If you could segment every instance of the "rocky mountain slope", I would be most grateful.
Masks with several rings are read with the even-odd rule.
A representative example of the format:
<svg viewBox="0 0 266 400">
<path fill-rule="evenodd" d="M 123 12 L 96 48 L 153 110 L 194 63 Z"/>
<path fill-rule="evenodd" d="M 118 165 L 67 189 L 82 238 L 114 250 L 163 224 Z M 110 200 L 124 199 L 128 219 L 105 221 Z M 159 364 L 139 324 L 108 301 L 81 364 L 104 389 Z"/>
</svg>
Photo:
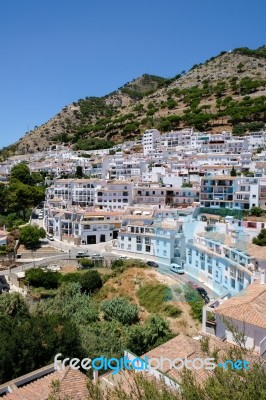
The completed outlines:
<svg viewBox="0 0 266 400">
<path fill-rule="evenodd" d="M 74 102 L 63 109 L 54 117 L 41 126 L 37 127 L 22 138 L 11 148 L 18 153 L 31 152 L 44 149 L 59 143 L 71 143 L 75 149 L 91 149 L 110 145 L 141 136 L 145 129 L 155 127 L 162 132 L 193 125 L 196 129 L 216 132 L 233 128 L 234 133 L 239 134 L 265 126 L 266 118 L 266 47 L 264 46 L 256 50 L 241 48 L 228 52 L 223 52 L 201 64 L 193 66 L 187 73 L 183 72 L 170 79 L 163 78 L 146 74 L 121 87 L 116 91 L 100 98 L 94 97 L 87 97 Z"/>
</svg>

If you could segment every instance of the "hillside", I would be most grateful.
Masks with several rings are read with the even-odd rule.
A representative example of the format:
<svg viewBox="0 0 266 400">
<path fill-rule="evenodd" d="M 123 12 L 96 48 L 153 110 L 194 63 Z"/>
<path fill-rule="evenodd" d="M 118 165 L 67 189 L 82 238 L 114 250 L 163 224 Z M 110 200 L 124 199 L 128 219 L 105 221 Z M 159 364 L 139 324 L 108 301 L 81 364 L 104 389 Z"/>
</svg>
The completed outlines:
<svg viewBox="0 0 266 400">
<path fill-rule="evenodd" d="M 146 74 L 121 87 L 116 91 L 100 98 L 94 97 L 86 97 L 65 107 L 54 117 L 41 126 L 36 128 L 20 139 L 12 149 L 19 153 L 30 152 L 43 149 L 59 143 L 72 143 L 75 149 L 91 149 L 99 147 L 104 147 L 140 136 L 146 128 L 156 127 L 162 132 L 193 125 L 196 129 L 218 131 L 233 129 L 234 133 L 239 134 L 263 127 L 266 121 L 266 47 L 264 46 L 256 50 L 241 48 L 228 52 L 223 52 L 201 64 L 195 65 L 187 73 L 183 72 L 170 79 L 163 78 Z M 94 140 L 98 137 L 104 141 Z"/>
</svg>

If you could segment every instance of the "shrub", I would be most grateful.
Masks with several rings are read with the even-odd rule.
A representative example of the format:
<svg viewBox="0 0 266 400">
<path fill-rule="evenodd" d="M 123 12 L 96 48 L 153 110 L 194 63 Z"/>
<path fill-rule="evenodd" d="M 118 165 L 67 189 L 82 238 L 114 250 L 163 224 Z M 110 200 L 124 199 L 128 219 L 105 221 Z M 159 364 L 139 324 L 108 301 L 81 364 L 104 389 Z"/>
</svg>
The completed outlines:
<svg viewBox="0 0 266 400">
<path fill-rule="evenodd" d="M 254 238 L 253 239 L 253 243 L 260 246 L 266 246 L 266 229 L 262 229 L 258 236 Z"/>
<path fill-rule="evenodd" d="M 86 272 L 85 273 L 80 275 L 80 277 L 79 282 L 81 286 L 81 291 L 89 293 L 94 292 L 102 287 L 102 282 L 100 274 L 95 270 L 91 270 Z"/>
<path fill-rule="evenodd" d="M 202 309 L 204 305 L 204 301 L 203 300 L 200 296 L 197 291 L 192 288 L 188 285 L 185 285 L 184 289 L 184 293 L 186 301 L 189 303 L 191 310 L 190 315 L 191 313 L 192 318 L 197 320 L 202 321 Z"/>
<path fill-rule="evenodd" d="M 148 284 L 139 289 L 137 293 L 139 300 L 140 305 L 145 308 L 148 312 L 153 313 L 161 313 L 159 312 L 165 313 L 166 307 L 165 301 L 166 302 L 173 299 L 172 290 L 165 285 L 161 284 L 154 285 Z"/>
<path fill-rule="evenodd" d="M 87 258 L 82 258 L 84 259 L 80 259 L 79 263 L 84 269 L 88 269 L 93 267 L 94 265 L 93 261 L 92 260 Z"/>
<path fill-rule="evenodd" d="M 138 321 L 138 313 L 139 311 L 137 305 L 131 303 L 126 299 L 122 297 L 117 297 L 111 300 L 104 300 L 101 304 L 101 309 L 104 314 L 104 318 L 107 320 L 116 320 L 124 324 L 130 325 Z"/>
<path fill-rule="evenodd" d="M 58 287 L 59 286 L 60 276 L 61 278 L 60 273 L 51 271 L 44 271 L 40 268 L 35 268 L 37 269 L 30 269 L 26 271 L 25 276 L 25 283 L 29 285 L 29 286 L 38 287 L 42 287 L 46 289 L 54 289 Z"/>
<path fill-rule="evenodd" d="M 166 316 L 174 318 L 174 317 L 178 317 L 182 312 L 182 310 L 176 306 L 175 306 L 171 304 L 165 304 L 163 308 L 163 310 Z"/>
</svg>

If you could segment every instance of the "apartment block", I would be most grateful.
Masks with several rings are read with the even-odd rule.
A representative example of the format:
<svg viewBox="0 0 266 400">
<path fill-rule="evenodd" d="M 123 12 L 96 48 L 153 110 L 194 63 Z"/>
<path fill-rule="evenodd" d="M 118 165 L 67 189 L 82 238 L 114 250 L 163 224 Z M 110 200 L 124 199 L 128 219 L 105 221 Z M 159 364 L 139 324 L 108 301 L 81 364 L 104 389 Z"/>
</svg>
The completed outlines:
<svg viewBox="0 0 266 400">
<path fill-rule="evenodd" d="M 124 209 L 133 204 L 133 189 L 134 185 L 132 182 L 126 181 L 120 180 L 122 181 L 109 181 L 104 183 L 96 190 L 96 194 L 95 205 L 99 207 L 100 209 L 105 210 L 120 210 Z"/>
<path fill-rule="evenodd" d="M 200 203 L 201 207 L 212 208 L 226 208 L 233 209 L 233 201 L 234 185 L 235 177 L 227 176 L 211 176 L 209 177 L 203 177 L 201 181 L 200 199 Z"/>
<path fill-rule="evenodd" d="M 118 235 L 118 249 L 136 254 L 140 254 L 154 257 L 157 262 L 169 265 L 173 260 L 183 266 L 185 259 L 185 240 L 182 228 L 182 223 L 174 220 L 155 220 L 157 219 L 147 217 L 147 219 L 139 219 L 126 222 L 126 226 L 123 226 L 123 223 Z"/>
<path fill-rule="evenodd" d="M 157 140 L 160 136 L 160 132 L 156 129 L 149 129 L 151 130 L 146 130 L 144 133 L 142 141 L 143 146 L 143 150 L 144 156 L 145 156 L 154 151 L 156 147 L 156 138 Z"/>
</svg>

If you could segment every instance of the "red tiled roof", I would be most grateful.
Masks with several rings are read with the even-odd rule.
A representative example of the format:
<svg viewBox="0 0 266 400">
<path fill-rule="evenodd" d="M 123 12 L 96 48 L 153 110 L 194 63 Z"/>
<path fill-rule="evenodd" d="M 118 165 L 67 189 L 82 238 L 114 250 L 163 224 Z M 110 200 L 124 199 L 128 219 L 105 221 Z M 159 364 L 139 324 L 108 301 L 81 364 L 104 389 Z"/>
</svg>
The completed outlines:
<svg viewBox="0 0 266 400">
<path fill-rule="evenodd" d="M 85 400 L 88 398 L 87 381 L 88 378 L 81 372 L 67 367 L 65 370 L 55 371 L 43 377 L 21 387 L 17 387 L 12 385 L 10 381 L 9 386 L 13 387 L 14 391 L 1 397 L 4 400 L 48 400 L 48 399 L 52 392 L 52 382 L 59 381 L 58 395 L 63 396 L 62 398 L 66 398 L 70 400 Z"/>
</svg>

